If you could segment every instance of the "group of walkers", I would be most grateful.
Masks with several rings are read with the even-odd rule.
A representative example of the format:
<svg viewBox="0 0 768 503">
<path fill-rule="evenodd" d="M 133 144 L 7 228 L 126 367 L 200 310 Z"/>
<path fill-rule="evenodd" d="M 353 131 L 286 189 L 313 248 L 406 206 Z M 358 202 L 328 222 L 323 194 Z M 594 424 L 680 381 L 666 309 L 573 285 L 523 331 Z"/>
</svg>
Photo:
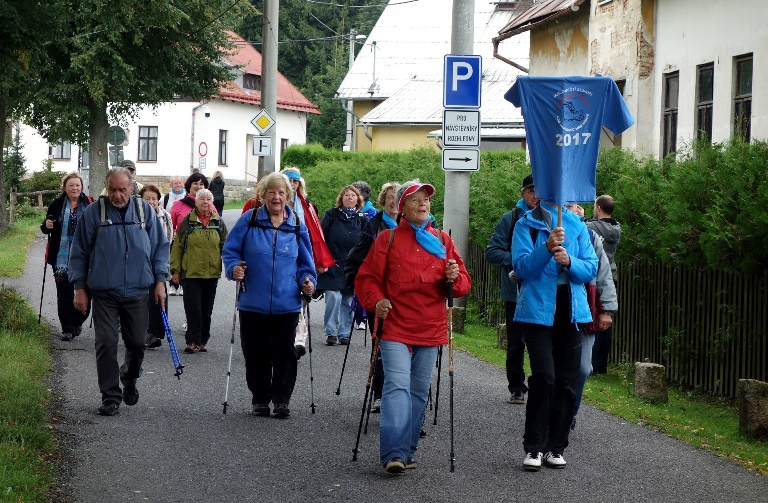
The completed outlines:
<svg viewBox="0 0 768 503">
<path fill-rule="evenodd" d="M 137 384 L 146 348 L 161 347 L 165 332 L 161 313 L 168 310 L 167 294 L 182 295 L 186 320 L 186 353 L 207 353 L 217 285 L 222 272 L 238 284 L 237 306 L 240 322 L 240 337 L 253 415 L 289 418 L 299 359 L 304 355 L 309 322 L 304 315 L 311 297 L 325 296 L 324 336 L 327 346 L 350 344 L 355 308 L 364 309 L 375 344 L 371 361 L 373 410 L 380 413 L 380 462 L 389 474 L 414 468 L 431 380 L 439 349 L 449 342 L 445 300 L 468 295 L 472 281 L 449 235 L 438 228 L 430 209 L 435 187 L 417 180 L 384 183 L 376 200 L 381 210 L 372 207 L 370 187 L 364 181 L 345 185 L 322 220 L 307 195 L 306 185 L 297 167 L 263 177 L 231 230 L 223 223 L 223 176 L 217 171 L 211 184 L 201 172 L 171 179 L 171 190 L 164 196 L 156 185 L 138 186 L 132 161 L 107 172 L 105 196 L 95 201 L 83 194 L 83 180 L 74 172 L 62 179 L 62 194 L 50 206 L 41 230 L 50 236 L 47 259 L 56 280 L 59 318 L 64 342 L 76 338 L 92 309 L 102 416 L 117 414 L 120 404 L 135 405 L 139 398 Z M 585 381 L 591 372 L 604 369 L 591 352 L 596 333 L 609 331 L 617 307 L 613 255 L 621 228 L 611 217 L 613 199 L 602 195 L 594 205 L 595 220 L 585 222 L 580 205 L 559 208 L 536 198 L 532 175 L 523 180 L 520 201 L 498 223 L 486 249 L 487 260 L 500 267 L 507 322 L 507 373 L 511 404 L 526 404 L 523 468 L 565 467 L 564 451 L 577 414 Z M 522 361 L 527 346 L 532 374 L 526 380 Z M 120 336 L 126 348 L 124 363 L 118 365 L 117 348 Z M 334 264 L 324 268 L 318 254 L 323 246 Z"/>
</svg>

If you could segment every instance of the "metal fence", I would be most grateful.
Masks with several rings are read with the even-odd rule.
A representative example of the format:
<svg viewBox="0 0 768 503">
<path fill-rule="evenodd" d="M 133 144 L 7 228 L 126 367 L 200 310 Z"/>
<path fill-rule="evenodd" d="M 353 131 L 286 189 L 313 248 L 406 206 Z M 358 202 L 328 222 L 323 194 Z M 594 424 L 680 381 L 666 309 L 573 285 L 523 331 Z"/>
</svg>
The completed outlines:
<svg viewBox="0 0 768 503">
<path fill-rule="evenodd" d="M 714 394 L 735 397 L 739 378 L 768 380 L 768 272 L 754 276 L 728 272 L 691 270 L 654 263 L 623 267 L 619 264 L 618 296 L 620 309 L 615 319 L 611 352 L 611 362 L 649 361 L 665 365 L 668 379 Z M 503 303 L 499 300 L 500 271 L 486 262 L 483 249 L 471 243 L 466 264 L 474 281 L 470 298 L 485 323 L 494 327 L 504 322 Z"/>
</svg>

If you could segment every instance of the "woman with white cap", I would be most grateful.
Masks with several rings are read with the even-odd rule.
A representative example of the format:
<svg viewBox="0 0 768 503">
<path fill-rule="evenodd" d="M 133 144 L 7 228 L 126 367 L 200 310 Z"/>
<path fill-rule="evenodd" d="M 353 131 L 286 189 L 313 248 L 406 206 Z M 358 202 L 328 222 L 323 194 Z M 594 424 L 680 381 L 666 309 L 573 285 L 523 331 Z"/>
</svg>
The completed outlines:
<svg viewBox="0 0 768 503">
<path fill-rule="evenodd" d="M 431 377 L 439 347 L 447 343 L 446 299 L 449 281 L 453 283 L 454 297 L 460 297 L 469 294 L 471 281 L 462 259 L 448 234 L 432 227 L 430 223 L 430 200 L 435 190 L 432 185 L 413 180 L 402 185 L 396 195 L 400 220 L 396 228 L 380 233 L 362 264 L 355 280 L 355 289 L 362 306 L 384 321 L 379 336 L 379 343 L 385 376 L 382 395 L 380 429 L 380 460 L 388 473 L 400 473 L 406 468 L 416 468 L 415 455 L 420 435 Z"/>
</svg>

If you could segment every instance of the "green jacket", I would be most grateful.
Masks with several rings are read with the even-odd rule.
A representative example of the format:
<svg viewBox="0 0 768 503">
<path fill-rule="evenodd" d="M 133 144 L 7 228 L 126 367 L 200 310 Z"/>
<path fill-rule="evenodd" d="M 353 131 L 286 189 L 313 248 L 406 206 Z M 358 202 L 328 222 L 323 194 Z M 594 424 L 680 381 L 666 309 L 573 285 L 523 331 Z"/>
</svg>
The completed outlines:
<svg viewBox="0 0 768 503">
<path fill-rule="evenodd" d="M 222 270 L 221 252 L 227 235 L 226 226 L 219 215 L 212 213 L 208 226 L 203 226 L 198 219 L 197 213 L 193 210 L 181 221 L 171 248 L 171 257 L 170 264 L 171 274 L 180 273 L 182 278 L 219 278 Z"/>
</svg>

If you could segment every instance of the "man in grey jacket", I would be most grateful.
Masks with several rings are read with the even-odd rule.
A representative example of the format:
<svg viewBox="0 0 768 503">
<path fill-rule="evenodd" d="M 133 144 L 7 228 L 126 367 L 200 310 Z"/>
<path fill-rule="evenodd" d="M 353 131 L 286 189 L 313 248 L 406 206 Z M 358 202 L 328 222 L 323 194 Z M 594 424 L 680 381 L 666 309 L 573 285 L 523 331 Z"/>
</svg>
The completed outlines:
<svg viewBox="0 0 768 503">
<path fill-rule="evenodd" d="M 518 286 L 516 281 L 512 281 L 509 275 L 512 271 L 511 250 L 512 237 L 516 222 L 524 214 L 538 205 L 532 175 L 527 175 L 523 181 L 521 191 L 521 199 L 517 201 L 515 208 L 503 215 L 498 222 L 486 248 L 485 255 L 488 262 L 500 268 L 501 276 L 501 297 L 505 305 L 506 328 L 507 338 L 506 367 L 508 386 L 510 393 L 509 403 L 516 404 L 524 404 L 527 391 L 523 367 L 525 344 L 520 333 L 513 320 L 516 307 Z"/>
<path fill-rule="evenodd" d="M 586 225 L 602 238 L 603 248 L 610 263 L 612 278 L 615 286 L 617 280 L 616 264 L 614 258 L 621 234 L 621 227 L 618 221 L 612 218 L 615 206 L 615 200 L 609 195 L 601 195 L 595 200 L 592 219 L 586 221 Z M 596 333 L 592 356 L 593 374 L 607 374 L 607 364 L 610 351 L 612 328 L 610 327 L 605 330 Z"/>
<path fill-rule="evenodd" d="M 86 284 L 91 290 L 92 296 L 97 372 L 102 403 L 98 410 L 99 414 L 107 416 L 117 415 L 121 401 L 134 406 L 139 398 L 136 382 L 141 373 L 145 347 L 145 334 L 148 321 L 147 294 L 151 291 L 157 304 L 164 305 L 165 293 L 164 282 L 169 272 L 169 243 L 162 226 L 155 212 L 147 202 L 132 196 L 134 181 L 128 169 L 119 167 L 108 171 L 106 178 L 107 196 L 88 206 L 75 233 L 69 257 L 69 280 L 75 287 L 74 307 L 84 313 L 87 305 Z M 125 362 L 118 367 L 118 331 L 122 332 L 125 349 Z"/>
</svg>

